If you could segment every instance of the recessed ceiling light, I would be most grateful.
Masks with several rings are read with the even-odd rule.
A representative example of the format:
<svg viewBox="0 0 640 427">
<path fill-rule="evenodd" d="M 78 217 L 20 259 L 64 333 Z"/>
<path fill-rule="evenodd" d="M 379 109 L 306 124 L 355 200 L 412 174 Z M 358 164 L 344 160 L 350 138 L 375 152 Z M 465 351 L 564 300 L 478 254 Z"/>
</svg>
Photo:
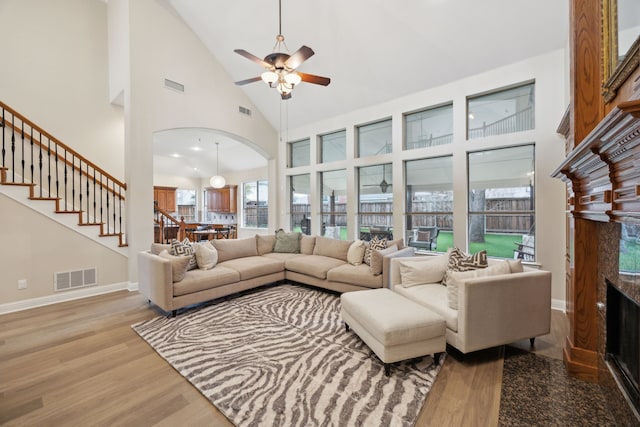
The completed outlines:
<svg viewBox="0 0 640 427">
<path fill-rule="evenodd" d="M 198 146 L 194 146 L 190 148 L 194 151 L 201 151 L 202 149 L 202 148 Z"/>
<path fill-rule="evenodd" d="M 468 115 L 469 119 L 473 120 L 474 118 L 473 112 L 472 114 L 471 111 Z"/>
<path fill-rule="evenodd" d="M 177 158 L 181 157 L 181 155 L 177 153 L 174 153 L 170 155 L 173 156 L 171 157 Z"/>
</svg>

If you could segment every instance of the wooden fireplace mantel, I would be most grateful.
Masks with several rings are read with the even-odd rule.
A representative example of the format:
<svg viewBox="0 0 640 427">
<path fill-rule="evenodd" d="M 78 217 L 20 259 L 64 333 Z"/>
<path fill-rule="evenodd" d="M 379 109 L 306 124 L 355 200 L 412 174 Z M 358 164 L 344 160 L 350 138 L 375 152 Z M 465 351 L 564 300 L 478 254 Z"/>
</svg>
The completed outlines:
<svg viewBox="0 0 640 427">
<path fill-rule="evenodd" d="M 568 185 L 568 206 L 574 217 L 604 222 L 631 219 L 640 219 L 640 99 L 621 103 L 610 112 L 584 139 L 577 147 L 571 151 L 559 167 L 551 175 L 562 180 Z"/>
</svg>

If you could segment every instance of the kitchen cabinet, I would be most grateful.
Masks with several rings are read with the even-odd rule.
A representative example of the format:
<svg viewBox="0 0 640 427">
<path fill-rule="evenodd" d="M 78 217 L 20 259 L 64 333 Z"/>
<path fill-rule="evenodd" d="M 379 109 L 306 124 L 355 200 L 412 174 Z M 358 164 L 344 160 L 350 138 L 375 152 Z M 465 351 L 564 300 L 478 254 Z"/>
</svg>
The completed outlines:
<svg viewBox="0 0 640 427">
<path fill-rule="evenodd" d="M 237 185 L 229 185 L 219 189 L 207 188 L 206 192 L 207 196 L 207 208 L 208 212 L 223 213 L 237 213 Z"/>
<path fill-rule="evenodd" d="M 154 200 L 159 208 L 171 213 L 176 211 L 176 193 L 177 187 L 168 187 L 154 186 Z"/>
</svg>

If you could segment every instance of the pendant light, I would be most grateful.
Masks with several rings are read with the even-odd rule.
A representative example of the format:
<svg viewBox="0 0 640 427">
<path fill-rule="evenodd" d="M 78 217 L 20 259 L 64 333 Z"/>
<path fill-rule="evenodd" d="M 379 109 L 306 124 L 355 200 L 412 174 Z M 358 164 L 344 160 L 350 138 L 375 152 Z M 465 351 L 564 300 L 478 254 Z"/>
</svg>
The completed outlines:
<svg viewBox="0 0 640 427">
<path fill-rule="evenodd" d="M 224 187 L 226 183 L 226 181 L 224 177 L 220 175 L 219 174 L 219 144 L 220 143 L 216 142 L 216 175 L 210 178 L 210 185 L 214 188 L 218 189 Z"/>
</svg>

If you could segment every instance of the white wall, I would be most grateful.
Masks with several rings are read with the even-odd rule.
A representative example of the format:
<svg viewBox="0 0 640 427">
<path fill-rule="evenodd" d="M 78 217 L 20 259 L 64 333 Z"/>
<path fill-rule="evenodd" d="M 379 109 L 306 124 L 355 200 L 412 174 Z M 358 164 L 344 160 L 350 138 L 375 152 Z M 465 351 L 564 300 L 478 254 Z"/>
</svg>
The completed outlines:
<svg viewBox="0 0 640 427">
<path fill-rule="evenodd" d="M 0 99 L 120 180 L 124 177 L 124 143 L 123 110 L 109 103 L 107 63 L 107 6 L 104 2 L 81 0 L 1 0 L 0 5 L 0 38 L 3 42 L 0 76 Z M 126 258 L 60 225 L 4 196 L 0 196 L 0 220 L 4 224 L 3 239 L 11 244 L 0 247 L 0 269 L 3 279 L 0 295 L 0 304 L 50 296 L 54 296 L 53 273 L 93 266 L 98 266 L 99 288 L 105 285 L 127 281 L 127 262 Z M 17 279 L 28 278 L 28 290 L 17 290 Z"/>
<path fill-rule="evenodd" d="M 288 142 L 311 137 L 311 166 L 286 170 L 286 145 L 281 143 L 278 159 L 279 177 L 277 191 L 281 196 L 278 201 L 279 222 L 289 228 L 290 217 L 286 174 L 311 173 L 311 198 L 320 201 L 318 172 L 346 167 L 348 172 L 347 193 L 354 195 L 348 199 L 348 226 L 351 239 L 355 235 L 357 206 L 356 167 L 389 162 L 393 162 L 393 183 L 403 183 L 403 160 L 453 154 L 454 190 L 454 244 L 466 249 L 467 209 L 467 152 L 534 142 L 536 146 L 536 232 L 537 260 L 543 269 L 553 272 L 552 296 L 555 307 L 564 309 L 565 293 L 564 255 L 565 251 L 565 186 L 560 180 L 552 179 L 549 175 L 564 158 L 564 143 L 555 131 L 566 108 L 567 74 L 565 50 L 560 50 L 445 85 L 294 129 L 288 129 Z M 466 97 L 471 95 L 530 80 L 536 80 L 536 125 L 535 130 L 466 141 Z M 402 151 L 403 125 L 403 113 L 453 101 L 454 143 L 446 145 L 406 151 Z M 359 159 L 354 157 L 355 129 L 357 125 L 382 119 L 392 117 L 393 153 Z M 347 161 L 316 165 L 316 135 L 347 128 Z M 394 230 L 404 230 L 404 185 L 394 185 Z M 319 218 L 319 202 L 312 205 L 312 218 Z M 321 221 L 311 221 L 317 228 Z"/>
<path fill-rule="evenodd" d="M 129 22 L 130 79 L 125 89 L 124 102 L 125 106 L 126 178 L 129 194 L 136 195 L 127 199 L 128 229 L 130 254 L 146 249 L 153 238 L 153 227 L 148 217 L 152 204 L 153 169 L 152 160 L 152 135 L 155 131 L 185 127 L 197 127 L 223 130 L 256 144 L 272 157 L 277 155 L 277 136 L 275 131 L 259 113 L 257 109 L 192 32 L 173 12 L 154 0 L 128 0 Z M 165 77 L 185 85 L 185 93 L 180 93 L 164 88 Z M 133 256 L 129 264 L 129 279 L 137 282 L 137 266 Z M 257 113 L 249 117 L 238 112 L 238 105 L 246 106 Z"/>
</svg>

